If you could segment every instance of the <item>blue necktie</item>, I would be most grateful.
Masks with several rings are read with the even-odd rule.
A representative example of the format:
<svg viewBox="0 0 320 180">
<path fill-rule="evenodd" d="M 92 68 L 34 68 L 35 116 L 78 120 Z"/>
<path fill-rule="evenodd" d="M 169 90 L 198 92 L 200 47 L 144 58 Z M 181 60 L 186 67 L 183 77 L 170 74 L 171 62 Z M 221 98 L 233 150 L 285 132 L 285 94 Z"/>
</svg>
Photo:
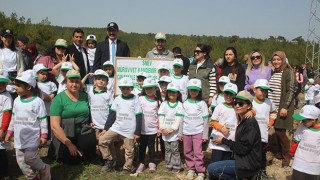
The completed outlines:
<svg viewBox="0 0 320 180">
<path fill-rule="evenodd" d="M 111 60 L 114 65 L 114 61 L 116 54 L 116 45 L 114 40 L 111 44 L 112 44 L 112 60 Z"/>
</svg>

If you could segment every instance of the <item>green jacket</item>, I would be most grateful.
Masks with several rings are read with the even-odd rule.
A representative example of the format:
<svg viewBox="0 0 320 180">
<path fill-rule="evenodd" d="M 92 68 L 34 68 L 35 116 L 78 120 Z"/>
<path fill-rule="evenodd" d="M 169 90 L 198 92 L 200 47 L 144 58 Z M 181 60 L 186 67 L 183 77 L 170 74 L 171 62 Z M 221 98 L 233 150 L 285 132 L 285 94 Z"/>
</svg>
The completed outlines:
<svg viewBox="0 0 320 180">
<path fill-rule="evenodd" d="M 281 96 L 277 117 L 274 124 L 275 128 L 291 130 L 293 129 L 293 120 L 292 116 L 294 112 L 294 91 L 295 77 L 293 71 L 289 68 L 285 68 L 283 71 L 281 79 Z M 288 110 L 287 115 L 285 118 L 280 117 L 280 110 L 283 108 Z"/>
</svg>

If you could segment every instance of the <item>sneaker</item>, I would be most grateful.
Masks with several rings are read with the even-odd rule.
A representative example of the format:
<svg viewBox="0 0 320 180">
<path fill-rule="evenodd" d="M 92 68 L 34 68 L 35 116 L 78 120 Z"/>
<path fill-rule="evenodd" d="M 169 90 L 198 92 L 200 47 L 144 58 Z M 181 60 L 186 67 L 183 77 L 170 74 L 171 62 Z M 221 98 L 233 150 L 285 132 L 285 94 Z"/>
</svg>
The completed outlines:
<svg viewBox="0 0 320 180">
<path fill-rule="evenodd" d="M 130 175 L 131 174 L 131 170 L 125 169 L 123 169 L 120 174 L 121 175 Z"/>
<path fill-rule="evenodd" d="M 205 174 L 203 173 L 198 173 L 198 175 L 196 179 L 197 180 L 205 180 Z"/>
<path fill-rule="evenodd" d="M 194 174 L 195 176 L 195 171 L 193 170 L 188 170 L 188 172 L 186 176 L 186 179 L 189 180 L 193 180 Z"/>
<path fill-rule="evenodd" d="M 101 169 L 100 172 L 102 173 L 106 172 L 110 172 L 114 170 L 115 162 L 112 160 L 106 160 L 104 165 Z"/>
<path fill-rule="evenodd" d="M 154 163 L 149 163 L 148 165 L 150 173 L 151 172 L 157 171 L 156 170 L 156 164 Z"/>
<path fill-rule="evenodd" d="M 263 170 L 261 170 L 259 175 L 259 179 L 262 180 L 268 180 L 269 178 L 267 174 L 265 169 Z"/>
<path fill-rule="evenodd" d="M 47 164 L 45 164 L 45 168 L 41 170 L 40 171 L 40 179 L 43 180 L 50 180 L 51 179 L 50 166 Z"/>
<path fill-rule="evenodd" d="M 143 170 L 144 172 L 145 167 L 146 166 L 142 163 L 140 163 L 136 171 L 136 173 L 142 173 Z"/>
</svg>

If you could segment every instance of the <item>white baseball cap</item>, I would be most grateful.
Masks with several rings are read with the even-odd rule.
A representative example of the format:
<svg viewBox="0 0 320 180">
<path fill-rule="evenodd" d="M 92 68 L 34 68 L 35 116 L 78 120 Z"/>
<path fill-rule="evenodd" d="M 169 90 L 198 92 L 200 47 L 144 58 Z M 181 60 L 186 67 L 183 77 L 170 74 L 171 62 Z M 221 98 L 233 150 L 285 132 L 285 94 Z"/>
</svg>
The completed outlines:
<svg viewBox="0 0 320 180">
<path fill-rule="evenodd" d="M 5 83 L 9 82 L 9 76 L 7 71 L 3 69 L 0 69 L 0 82 L 5 82 Z"/>
<path fill-rule="evenodd" d="M 307 105 L 303 106 L 299 113 L 296 113 L 291 116 L 296 120 L 303 120 L 314 119 L 318 119 L 319 115 L 320 115 L 320 111 L 316 106 L 312 105 Z"/>
<path fill-rule="evenodd" d="M 71 70 L 73 69 L 72 63 L 67 61 L 63 63 L 62 62 L 61 69 L 62 70 L 68 70 L 66 71 Z"/>
<path fill-rule="evenodd" d="M 176 66 L 183 67 L 183 63 L 182 59 L 174 59 L 173 62 L 173 66 Z"/>
<path fill-rule="evenodd" d="M 252 102 L 253 101 L 253 97 L 248 91 L 244 90 L 240 91 L 236 96 L 235 99 L 239 99 Z"/>
<path fill-rule="evenodd" d="M 109 77 L 107 73 L 101 69 L 97 69 L 94 73 L 94 76 L 100 76 L 108 78 Z"/>
<path fill-rule="evenodd" d="M 164 63 L 160 63 L 159 66 L 158 70 L 162 69 L 166 70 L 170 71 L 169 70 L 168 66 Z"/>
<path fill-rule="evenodd" d="M 138 76 L 136 77 L 141 76 L 145 78 L 149 77 L 148 76 L 148 74 L 144 72 L 140 72 L 136 75 Z"/>
<path fill-rule="evenodd" d="M 254 88 L 258 88 L 256 87 L 266 90 L 268 90 L 272 91 L 272 89 L 270 89 L 268 82 L 266 79 L 257 79 L 254 84 Z"/>
<path fill-rule="evenodd" d="M 187 89 L 192 89 L 200 91 L 201 89 L 201 85 L 202 85 L 200 80 L 198 79 L 190 79 L 187 84 Z"/>
<path fill-rule="evenodd" d="M 34 69 L 35 73 L 37 73 L 41 70 L 44 71 L 48 71 L 52 70 L 46 67 L 42 64 L 37 64 L 33 66 L 33 71 Z"/>
<path fill-rule="evenodd" d="M 68 79 L 71 78 L 81 78 L 80 73 L 81 72 L 71 69 L 73 70 L 69 70 L 66 75 L 66 76 Z"/>
<path fill-rule="evenodd" d="M 117 86 L 122 87 L 133 87 L 133 82 L 131 78 L 129 77 L 123 77 L 123 78 L 119 80 L 119 85 Z"/>
<path fill-rule="evenodd" d="M 166 40 L 166 36 L 165 33 L 161 32 L 159 32 L 155 35 L 155 39 L 158 40 Z"/>
<path fill-rule="evenodd" d="M 229 92 L 233 94 L 237 94 L 238 90 L 237 85 L 232 83 L 227 83 L 226 85 L 225 83 L 224 90 L 222 91 L 227 92 Z"/>
<path fill-rule="evenodd" d="M 167 87 L 167 91 L 178 92 L 179 92 L 179 88 L 173 83 L 169 83 Z"/>
<path fill-rule="evenodd" d="M 32 86 L 33 87 L 37 86 L 36 85 L 36 83 L 35 72 L 33 70 L 29 69 L 29 70 L 24 71 L 15 78 L 15 80 L 21 81 L 26 83 Z"/>
<path fill-rule="evenodd" d="M 103 63 L 103 67 L 106 66 L 114 66 L 112 62 L 110 61 L 106 61 Z"/>
<path fill-rule="evenodd" d="M 224 84 L 230 83 L 230 78 L 227 76 L 221 76 L 219 79 L 218 83 L 226 83 Z"/>
<path fill-rule="evenodd" d="M 311 78 L 307 80 L 312 84 L 313 84 L 315 83 L 314 79 Z"/>
<path fill-rule="evenodd" d="M 156 81 L 152 78 L 146 78 L 143 82 L 143 86 L 141 87 L 145 88 L 152 87 L 156 87 L 157 85 Z"/>
<path fill-rule="evenodd" d="M 90 35 L 88 35 L 86 39 L 88 42 L 88 40 L 92 40 L 97 42 L 96 36 L 92 34 Z"/>
<path fill-rule="evenodd" d="M 170 77 L 168 76 L 162 76 L 158 81 L 158 83 L 162 82 L 171 83 L 172 81 Z"/>
</svg>

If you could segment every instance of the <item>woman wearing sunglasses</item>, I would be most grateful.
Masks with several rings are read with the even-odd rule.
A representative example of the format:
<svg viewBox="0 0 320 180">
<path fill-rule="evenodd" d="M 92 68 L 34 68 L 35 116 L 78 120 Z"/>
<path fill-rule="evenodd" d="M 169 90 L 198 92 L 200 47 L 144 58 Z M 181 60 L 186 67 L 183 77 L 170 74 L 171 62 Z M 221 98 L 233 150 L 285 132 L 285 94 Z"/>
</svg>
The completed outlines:
<svg viewBox="0 0 320 180">
<path fill-rule="evenodd" d="M 237 85 L 239 91 L 244 90 L 245 82 L 245 70 L 243 66 L 238 61 L 237 56 L 237 52 L 235 48 L 233 47 L 228 47 L 224 52 L 224 59 L 222 67 L 221 76 L 228 76 L 231 82 Z"/>
<path fill-rule="evenodd" d="M 245 87 L 244 89 L 248 91 L 253 95 L 253 85 L 257 79 L 265 79 L 269 81 L 269 80 L 271 77 L 272 72 L 272 68 L 268 66 L 265 66 L 265 58 L 262 52 L 258 51 L 259 50 L 255 50 L 251 52 L 249 56 L 248 67 L 246 71 L 246 76 Z"/>
<path fill-rule="evenodd" d="M 208 106 L 211 105 L 213 96 L 216 92 L 216 69 L 213 61 L 209 60 L 210 56 L 209 54 L 212 48 L 211 46 L 204 44 L 197 44 L 197 46 L 195 50 L 194 51 L 194 56 L 195 60 L 189 67 L 189 79 L 191 79 L 195 78 L 201 80 L 202 86 L 202 91 L 203 99 L 207 104 Z"/>
<path fill-rule="evenodd" d="M 223 144 L 228 146 L 234 153 L 234 160 L 227 160 L 211 163 L 208 167 L 209 176 L 210 180 L 219 179 L 253 179 L 256 177 L 261 166 L 262 154 L 261 137 L 259 125 L 254 117 L 250 118 L 245 118 L 245 114 L 252 109 L 252 102 L 253 98 L 250 93 L 244 90 L 245 91 L 240 91 L 234 99 L 233 106 L 237 116 L 238 122 L 239 123 L 236 129 L 235 136 L 235 141 L 230 140 L 223 137 L 219 135 L 212 137 L 212 142 L 216 144 Z"/>
<path fill-rule="evenodd" d="M 269 85 L 273 92 L 268 94 L 268 98 L 274 103 L 275 107 L 278 111 L 277 112 L 277 117 L 274 124 L 275 132 L 276 143 L 278 152 L 275 157 L 282 160 L 282 166 L 285 170 L 289 168 L 290 158 L 289 154 L 290 142 L 286 134 L 286 130 L 293 130 L 293 122 L 292 115 L 294 111 L 294 90 L 295 76 L 292 69 L 288 65 L 286 61 L 286 54 L 282 51 L 277 51 L 272 54 L 272 62 L 274 69 L 273 73 L 269 81 Z"/>
</svg>

